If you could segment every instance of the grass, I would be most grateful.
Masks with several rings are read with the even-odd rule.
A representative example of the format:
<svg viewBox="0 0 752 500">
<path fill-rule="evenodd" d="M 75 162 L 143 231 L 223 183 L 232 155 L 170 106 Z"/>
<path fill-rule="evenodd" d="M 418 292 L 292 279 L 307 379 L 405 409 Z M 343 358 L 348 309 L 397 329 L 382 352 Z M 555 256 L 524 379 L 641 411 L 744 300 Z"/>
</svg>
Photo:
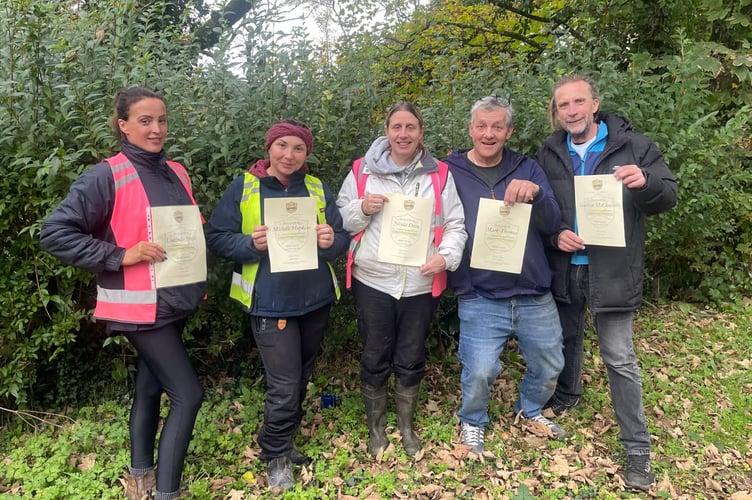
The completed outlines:
<svg viewBox="0 0 752 500">
<path fill-rule="evenodd" d="M 590 331 L 586 343 L 585 393 L 581 405 L 558 420 L 570 435 L 565 442 L 547 441 L 516 424 L 512 409 L 523 364 L 513 345 L 503 355 L 505 370 L 494 386 L 490 411 L 492 422 L 486 437 L 487 454 L 477 458 L 458 445 L 459 367 L 454 346 L 442 347 L 435 341 L 421 395 L 417 424 L 426 449 L 412 459 L 400 447 L 393 406 L 389 412 L 387 429 L 391 444 L 379 461 L 366 454 L 367 433 L 359 390 L 357 343 L 346 338 L 328 342 L 319 362 L 306 404 L 306 412 L 297 445 L 315 460 L 310 466 L 296 469 L 297 485 L 284 498 L 306 499 L 333 498 L 517 499 L 728 498 L 743 500 L 752 499 L 752 369 L 752 307 L 749 303 L 716 309 L 680 304 L 644 307 L 635 320 L 635 342 L 642 368 L 645 407 L 653 443 L 653 461 L 657 476 L 656 486 L 646 494 L 626 490 L 620 480 L 624 458 L 610 401 L 605 371 Z M 47 414 L 32 427 L 7 418 L 0 434 L 0 498 L 34 497 L 40 499 L 94 498 L 123 498 L 118 479 L 128 461 L 128 393 L 121 394 L 93 405 L 70 409 L 62 415 Z M 206 400 L 200 411 L 183 477 L 190 499 L 230 499 L 271 498 L 275 495 L 265 485 L 265 466 L 259 462 L 255 439 L 263 414 L 264 385 L 255 364 L 246 370 L 252 377 L 206 377 Z M 332 388 L 342 400 L 337 408 L 321 410 L 318 394 Z"/>
</svg>

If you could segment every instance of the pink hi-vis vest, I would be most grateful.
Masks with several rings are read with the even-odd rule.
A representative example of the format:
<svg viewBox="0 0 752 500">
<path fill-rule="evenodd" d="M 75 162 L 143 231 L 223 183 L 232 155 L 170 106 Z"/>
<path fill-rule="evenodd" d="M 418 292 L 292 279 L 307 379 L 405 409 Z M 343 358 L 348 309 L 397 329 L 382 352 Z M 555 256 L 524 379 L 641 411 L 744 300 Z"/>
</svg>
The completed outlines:
<svg viewBox="0 0 752 500">
<path fill-rule="evenodd" d="M 442 193 L 448 177 L 448 165 L 444 162 L 438 160 L 438 172 L 435 171 L 430 174 L 433 187 L 435 200 L 434 207 L 434 245 L 437 252 L 443 237 L 442 206 L 441 193 Z M 346 288 L 350 289 L 352 281 L 352 267 L 354 264 L 354 249 L 361 239 L 363 235 L 363 230 L 352 236 L 352 243 L 348 251 L 346 265 Z M 368 174 L 360 170 L 362 158 L 358 158 L 353 163 L 352 170 L 356 183 L 358 197 L 361 198 L 365 195 L 365 191 Z M 433 276 L 432 287 L 432 297 L 439 297 L 447 287 L 447 273 L 444 271 Z"/>
<path fill-rule="evenodd" d="M 157 294 L 153 263 L 141 262 L 134 265 L 122 267 L 123 289 L 107 288 L 101 284 L 97 284 L 97 301 L 93 316 L 97 319 L 139 324 L 148 324 L 156 322 Z M 136 169 L 122 152 L 114 156 L 106 159 L 111 168 L 115 184 L 115 200 L 110 225 L 117 246 L 128 249 L 140 241 L 152 241 L 147 221 L 150 213 L 150 203 Z M 193 204 L 196 204 L 191 187 L 190 179 L 185 168 L 176 162 L 167 161 L 168 165 L 176 175 L 186 190 Z"/>
</svg>

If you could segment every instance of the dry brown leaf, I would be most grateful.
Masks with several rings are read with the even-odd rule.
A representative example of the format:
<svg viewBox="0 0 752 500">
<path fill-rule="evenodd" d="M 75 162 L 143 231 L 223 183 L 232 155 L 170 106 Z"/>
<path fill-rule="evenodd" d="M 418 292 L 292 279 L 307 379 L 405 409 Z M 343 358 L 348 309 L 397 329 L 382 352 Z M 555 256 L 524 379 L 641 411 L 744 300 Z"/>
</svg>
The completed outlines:
<svg viewBox="0 0 752 500">
<path fill-rule="evenodd" d="M 97 455 L 96 453 L 91 453 L 81 457 L 77 466 L 78 470 L 83 471 L 81 472 L 91 470 L 94 466 L 96 461 Z"/>
<path fill-rule="evenodd" d="M 365 488 L 362 494 L 361 493 L 361 498 L 364 498 L 366 500 L 381 500 L 381 495 L 373 490 L 377 489 L 376 488 L 376 484 L 372 484 Z"/>
<path fill-rule="evenodd" d="M 674 460 L 674 464 L 678 469 L 687 471 L 692 470 L 695 466 L 694 462 L 691 457 L 686 457 L 680 459 Z"/>
<path fill-rule="evenodd" d="M 730 500 L 752 500 L 752 493 L 749 491 L 739 491 L 734 493 L 730 495 Z"/>
<path fill-rule="evenodd" d="M 210 480 L 210 485 L 209 490 L 213 492 L 218 491 L 235 482 L 235 478 L 228 476 L 223 476 L 225 477 L 215 478 Z"/>
<path fill-rule="evenodd" d="M 534 478 L 527 478 L 520 482 L 528 487 L 531 491 L 534 490 L 538 489 L 540 486 L 540 482 L 538 479 Z"/>
<path fill-rule="evenodd" d="M 241 490 L 231 489 L 230 491 L 225 497 L 226 500 L 243 500 L 245 497 L 245 493 Z"/>
<path fill-rule="evenodd" d="M 676 498 L 676 493 L 674 488 L 669 478 L 668 473 L 664 472 L 664 473 L 660 481 L 654 487 L 655 490 L 660 491 L 667 491 L 671 493 L 671 498 Z"/>
<path fill-rule="evenodd" d="M 710 459 L 716 459 L 720 458 L 720 454 L 717 448 L 714 444 L 711 443 L 704 448 L 706 457 Z"/>
<path fill-rule="evenodd" d="M 566 458 L 566 457 L 559 455 L 553 457 L 553 462 L 549 465 L 549 469 L 551 472 L 560 476 L 568 476 L 570 469 L 569 463 Z"/>
<path fill-rule="evenodd" d="M 717 481 L 711 478 L 705 478 L 704 481 L 706 487 L 711 489 L 717 492 L 723 492 L 723 488 L 720 482 Z"/>
<path fill-rule="evenodd" d="M 437 402 L 434 400 L 429 399 L 426 403 L 425 406 L 425 410 L 430 413 L 438 413 L 440 410 Z"/>
<path fill-rule="evenodd" d="M 470 454 L 471 446 L 468 445 L 458 444 L 457 443 L 451 453 L 453 457 L 459 460 L 463 460 L 468 457 L 469 452 Z"/>
</svg>

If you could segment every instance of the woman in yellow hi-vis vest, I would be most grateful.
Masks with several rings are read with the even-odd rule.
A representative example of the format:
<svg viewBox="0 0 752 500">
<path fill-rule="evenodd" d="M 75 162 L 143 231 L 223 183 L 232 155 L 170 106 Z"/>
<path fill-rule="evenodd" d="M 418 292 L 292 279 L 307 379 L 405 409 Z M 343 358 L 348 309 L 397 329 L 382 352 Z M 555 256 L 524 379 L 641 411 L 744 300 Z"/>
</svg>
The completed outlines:
<svg viewBox="0 0 752 500">
<path fill-rule="evenodd" d="M 267 386 L 264 421 L 257 440 L 262 450 L 260 458 L 267 461 L 268 483 L 270 487 L 285 490 L 294 485 L 292 464 L 302 465 L 310 460 L 295 447 L 294 436 L 303 415 L 302 404 L 328 322 L 331 304 L 339 297 L 339 289 L 331 265 L 332 261 L 347 250 L 349 239 L 331 191 L 321 180 L 307 173 L 305 162 L 313 147 L 313 135 L 304 124 L 289 120 L 276 123 L 266 132 L 264 145 L 269 158 L 258 161 L 230 184 L 211 216 L 207 233 L 208 247 L 217 255 L 236 263 L 230 293 L 251 316 L 251 329 L 265 369 Z M 315 256 L 305 249 L 306 223 L 315 231 Z M 294 199 L 302 197 L 313 199 L 307 209 Z M 267 222 L 273 215 L 277 224 L 271 229 Z M 313 204 L 317 219 L 313 223 Z"/>
</svg>

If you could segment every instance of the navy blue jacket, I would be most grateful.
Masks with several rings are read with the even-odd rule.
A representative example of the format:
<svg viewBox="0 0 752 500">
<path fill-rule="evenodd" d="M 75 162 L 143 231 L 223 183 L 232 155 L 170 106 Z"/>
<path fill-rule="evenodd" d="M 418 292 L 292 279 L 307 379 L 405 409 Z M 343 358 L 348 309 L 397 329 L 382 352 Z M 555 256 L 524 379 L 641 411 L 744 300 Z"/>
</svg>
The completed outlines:
<svg viewBox="0 0 752 500">
<path fill-rule="evenodd" d="M 676 205 L 678 193 L 678 186 L 656 145 L 648 138 L 636 132 L 628 120 L 619 116 L 601 112 L 597 118 L 598 122 L 605 121 L 609 131 L 606 145 L 595 166 L 594 174 L 610 174 L 614 165 L 636 164 L 642 169 L 646 178 L 646 185 L 639 189 L 623 189 L 624 224 L 626 247 L 588 246 L 590 307 L 595 312 L 635 311 L 640 305 L 642 297 L 646 226 L 646 216 L 661 213 Z M 545 140 L 538 153 L 537 160 L 546 172 L 562 212 L 562 224 L 548 247 L 551 266 L 554 274 L 552 292 L 558 301 L 569 303 L 569 274 L 571 254 L 558 250 L 557 243 L 558 233 L 565 229 L 573 230 L 575 215 L 574 176 L 567 143 L 567 133 L 563 130 L 558 130 Z"/>
<path fill-rule="evenodd" d="M 560 211 L 543 170 L 535 161 L 505 147 L 500 177 L 491 191 L 486 183 L 478 177 L 467 163 L 466 149 L 455 151 L 446 159 L 455 182 L 465 213 L 465 221 L 468 237 L 461 264 L 456 271 L 449 273 L 448 283 L 459 297 L 481 296 L 494 299 L 509 298 L 518 295 L 541 295 L 549 291 L 551 280 L 551 272 L 545 255 L 544 242 L 557 232 L 560 224 Z M 479 199 L 484 198 L 503 200 L 508 184 L 514 179 L 528 180 L 540 186 L 540 190 L 532 201 L 532 210 L 521 274 L 516 274 L 470 268 L 470 257 L 474 241 Z"/>
<path fill-rule="evenodd" d="M 268 252 L 256 250 L 249 234 L 242 234 L 242 217 L 240 208 L 244 179 L 242 174 L 230 184 L 211 216 L 207 231 L 207 245 L 214 254 L 235 263 L 237 273 L 241 272 L 242 264 L 259 261 L 259 265 L 254 286 L 254 297 L 249 314 L 266 317 L 292 317 L 302 315 L 334 302 L 336 298 L 330 270 L 327 264 L 346 251 L 350 241 L 349 235 L 343 228 L 341 216 L 334 197 L 328 186 L 323 183 L 326 202 L 326 222 L 333 228 L 335 235 L 334 244 L 328 249 L 318 248 L 319 265 L 317 269 L 292 272 L 271 273 Z M 292 175 L 287 188 L 275 178 L 256 168 L 251 170 L 260 179 L 260 206 L 262 221 L 264 220 L 263 199 L 268 198 L 309 196 L 304 180 L 305 176 L 302 169 Z"/>
</svg>

